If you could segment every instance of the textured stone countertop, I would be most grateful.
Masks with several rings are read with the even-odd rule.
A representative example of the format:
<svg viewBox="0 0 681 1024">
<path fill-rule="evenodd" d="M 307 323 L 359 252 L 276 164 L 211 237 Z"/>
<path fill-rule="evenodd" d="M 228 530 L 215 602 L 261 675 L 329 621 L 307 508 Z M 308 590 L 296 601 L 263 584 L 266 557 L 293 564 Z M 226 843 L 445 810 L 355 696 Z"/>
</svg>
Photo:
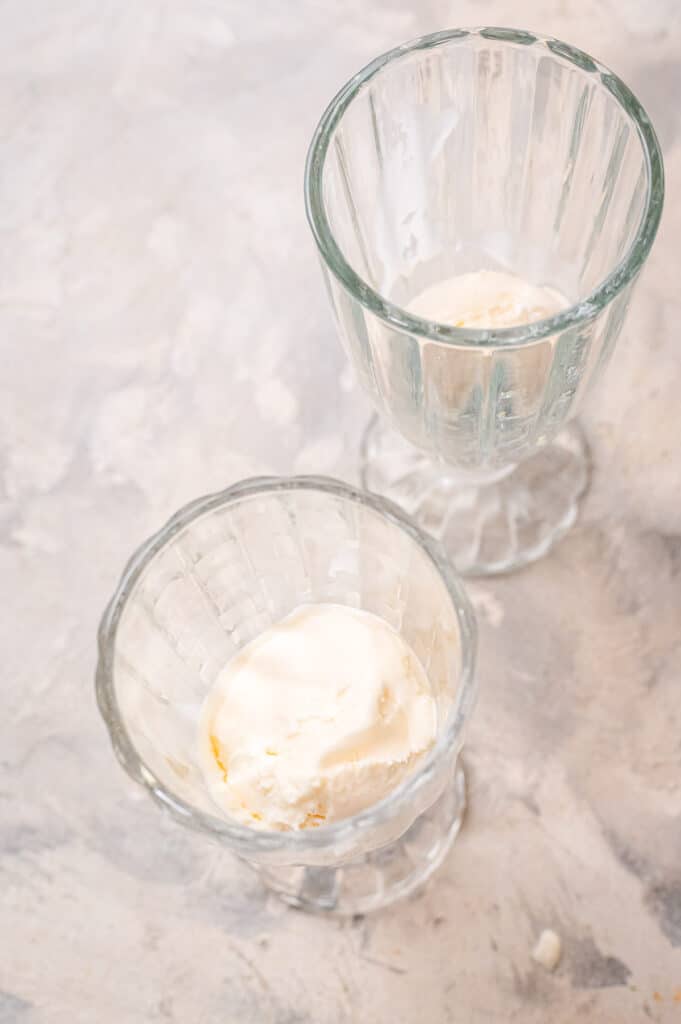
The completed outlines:
<svg viewBox="0 0 681 1024">
<path fill-rule="evenodd" d="M 398 1024 L 536 1024 L 681 1022 L 681 286 L 681 5 L 675 0 L 421 0 L 219 0 L 9 0 L 0 6 L 0 329 L 2 340 L 0 395 L 1 572 L 4 591 L 0 810 L 0 1023 L 7 1024 L 345 1024 L 353 1021 Z M 375 917 L 343 924 L 290 912 L 264 896 L 256 879 L 225 852 L 167 820 L 118 768 L 96 709 L 92 684 L 97 620 L 130 551 L 186 500 L 257 471 L 323 471 L 354 478 L 355 447 L 369 408 L 352 383 L 333 330 L 302 203 L 302 167 L 315 120 L 338 85 L 376 53 L 427 30 L 482 23 L 522 26 L 556 35 L 592 52 L 626 78 L 649 109 L 665 150 L 669 193 L 662 228 L 609 374 L 585 418 L 595 460 L 592 486 L 579 524 L 545 561 L 515 575 L 470 587 L 481 620 L 480 699 L 466 752 L 473 801 L 462 837 L 426 893 Z M 531 962 L 531 948 L 545 926 L 562 935 L 564 958 L 553 975 Z"/>
</svg>

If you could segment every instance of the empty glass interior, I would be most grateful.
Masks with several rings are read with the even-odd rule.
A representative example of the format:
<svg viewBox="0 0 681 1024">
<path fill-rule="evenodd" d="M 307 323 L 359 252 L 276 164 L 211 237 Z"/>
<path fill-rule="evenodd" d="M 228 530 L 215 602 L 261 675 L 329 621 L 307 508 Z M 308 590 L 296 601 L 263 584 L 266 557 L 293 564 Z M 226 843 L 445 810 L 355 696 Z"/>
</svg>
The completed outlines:
<svg viewBox="0 0 681 1024">
<path fill-rule="evenodd" d="M 382 617 L 401 633 L 423 663 L 436 696 L 442 728 L 457 692 L 461 666 L 461 639 L 457 612 L 437 567 L 413 536 L 372 507 L 328 491 L 303 489 L 263 492 L 228 501 L 196 518 L 171 538 L 144 568 L 124 606 L 115 638 L 114 689 L 120 715 L 139 757 L 168 791 L 201 810 L 220 815 L 205 791 L 196 755 L 198 718 L 201 702 L 227 660 L 254 636 L 304 602 L 333 602 L 365 609 Z"/>
<path fill-rule="evenodd" d="M 360 277 L 397 305 L 404 306 L 427 286 L 454 275 L 483 268 L 510 270 L 538 284 L 551 285 L 573 303 L 589 295 L 625 256 L 633 241 L 646 205 L 648 182 L 645 151 L 634 121 L 606 86 L 594 64 L 585 58 L 581 67 L 560 53 L 560 44 L 532 45 L 464 33 L 459 37 L 394 57 L 361 87 L 342 114 L 331 137 L 323 174 L 323 199 L 332 233 L 345 258 Z"/>
</svg>

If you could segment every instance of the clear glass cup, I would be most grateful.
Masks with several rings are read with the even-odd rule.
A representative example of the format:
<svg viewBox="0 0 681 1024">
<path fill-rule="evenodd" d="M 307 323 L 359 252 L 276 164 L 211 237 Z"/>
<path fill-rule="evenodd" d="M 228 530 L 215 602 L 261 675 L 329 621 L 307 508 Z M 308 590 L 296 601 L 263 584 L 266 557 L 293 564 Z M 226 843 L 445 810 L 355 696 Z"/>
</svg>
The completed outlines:
<svg viewBox="0 0 681 1024">
<path fill-rule="evenodd" d="M 325 478 L 255 478 L 188 505 L 134 554 L 101 621 L 96 682 L 98 701 L 117 756 L 128 773 L 181 822 L 212 837 L 257 869 L 266 885 L 296 907 L 349 914 L 380 908 L 421 885 L 441 862 L 459 830 L 465 805 L 465 783 L 459 757 L 465 726 L 474 703 L 475 621 L 469 602 L 442 552 L 400 510 L 381 499 Z M 302 603 L 333 602 L 373 611 L 398 630 L 422 661 L 437 700 L 439 725 L 436 744 L 414 773 L 379 803 L 348 819 L 306 831 L 266 832 L 247 828 L 223 815 L 210 799 L 198 763 L 198 716 L 203 699 L 227 660 L 252 638 Z"/>
<path fill-rule="evenodd" d="M 654 240 L 663 206 L 663 163 L 657 139 L 644 109 L 620 79 L 586 54 L 557 40 L 515 30 L 485 28 L 442 32 L 408 43 L 374 60 L 343 87 L 320 119 L 308 155 L 305 186 L 308 217 L 322 260 L 325 280 L 341 338 L 360 382 L 380 413 L 371 423 L 363 445 L 363 484 L 394 499 L 442 542 L 459 571 L 476 574 L 505 571 L 539 558 L 572 523 L 588 477 L 588 453 L 574 418 L 593 384 L 603 376 L 623 321 L 633 285 Z M 412 299 L 432 284 L 479 269 L 504 270 L 560 291 L 570 305 L 550 318 L 506 329 L 470 329 L 420 318 L 406 309 Z"/>
</svg>

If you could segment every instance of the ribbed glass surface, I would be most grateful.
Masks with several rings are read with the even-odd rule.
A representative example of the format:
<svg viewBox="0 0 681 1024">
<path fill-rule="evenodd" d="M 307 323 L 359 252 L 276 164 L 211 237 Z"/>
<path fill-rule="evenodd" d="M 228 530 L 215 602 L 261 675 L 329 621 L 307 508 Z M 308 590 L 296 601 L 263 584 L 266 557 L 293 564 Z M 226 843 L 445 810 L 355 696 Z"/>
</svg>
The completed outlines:
<svg viewBox="0 0 681 1024">
<path fill-rule="evenodd" d="M 323 478 L 251 480 L 183 509 L 134 556 L 102 622 L 97 683 L 99 703 L 118 755 L 129 773 L 186 823 L 208 831 L 248 859 L 273 864 L 335 864 L 347 862 L 397 838 L 437 801 L 447 785 L 456 796 L 454 771 L 473 694 L 474 628 L 471 611 L 456 579 L 436 550 L 401 514 L 380 500 Z M 406 639 L 425 667 L 438 707 L 438 744 L 433 756 L 391 794 L 383 809 L 372 807 L 356 817 L 306 832 L 260 832 L 228 819 L 210 800 L 198 763 L 198 720 L 201 703 L 229 658 L 255 636 L 301 604 L 330 601 L 377 613 Z"/>
<path fill-rule="evenodd" d="M 607 363 L 624 317 L 631 285 L 654 237 L 662 202 L 662 169 L 654 133 L 637 101 L 615 77 L 580 52 L 553 41 L 502 29 L 435 36 L 381 58 L 349 83 L 325 114 L 310 151 L 307 180 L 308 212 L 321 251 L 333 307 L 342 338 L 362 384 L 383 414 L 415 445 L 465 469 L 495 468 L 520 460 L 552 438 L 577 411 L 587 391 Z M 482 269 L 502 269 L 563 293 L 572 308 L 562 317 L 496 333 L 416 321 L 403 311 L 423 289 L 452 276 Z"/>
</svg>

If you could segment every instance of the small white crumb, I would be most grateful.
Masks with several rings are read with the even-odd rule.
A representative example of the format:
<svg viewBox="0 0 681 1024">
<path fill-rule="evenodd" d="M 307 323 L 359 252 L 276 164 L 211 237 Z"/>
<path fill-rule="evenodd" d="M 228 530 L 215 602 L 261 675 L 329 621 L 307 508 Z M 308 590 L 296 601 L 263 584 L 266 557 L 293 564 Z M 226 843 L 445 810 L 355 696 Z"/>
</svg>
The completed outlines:
<svg viewBox="0 0 681 1024">
<path fill-rule="evenodd" d="M 562 945 L 561 940 L 557 933 L 549 929 L 545 929 L 541 934 L 531 954 L 533 960 L 549 971 L 553 971 L 558 964 L 562 953 Z"/>
</svg>

